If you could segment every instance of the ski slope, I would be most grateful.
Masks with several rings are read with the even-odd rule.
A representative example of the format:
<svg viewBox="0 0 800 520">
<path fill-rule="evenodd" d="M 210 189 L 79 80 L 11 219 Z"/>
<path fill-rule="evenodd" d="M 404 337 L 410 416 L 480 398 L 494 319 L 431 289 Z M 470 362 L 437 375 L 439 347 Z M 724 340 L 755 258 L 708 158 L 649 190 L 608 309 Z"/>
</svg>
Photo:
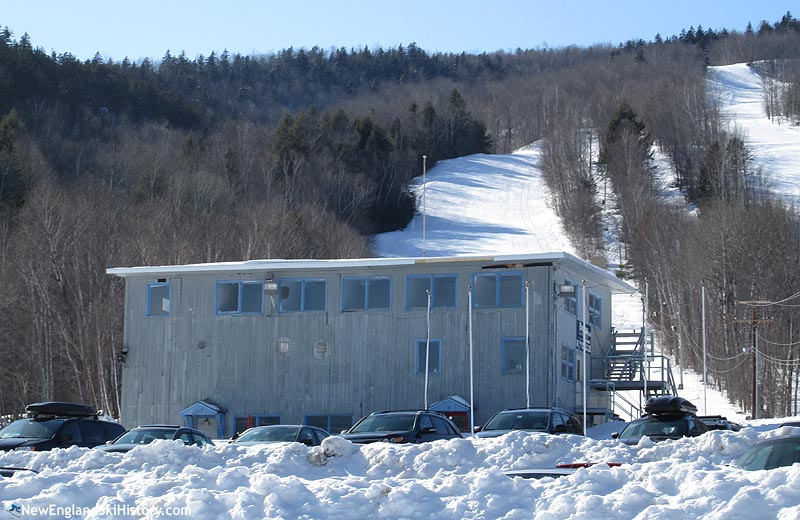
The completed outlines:
<svg viewBox="0 0 800 520">
<path fill-rule="evenodd" d="M 754 68 L 743 63 L 725 66 L 708 67 L 708 89 L 712 98 L 718 102 L 723 116 L 733 128 L 740 132 L 752 153 L 755 165 L 763 169 L 769 187 L 773 192 L 783 196 L 791 203 L 800 203 L 800 127 L 784 120 L 771 120 L 766 117 L 762 82 L 762 78 Z"/>
<path fill-rule="evenodd" d="M 415 186 L 420 212 L 404 230 L 378 235 L 374 247 L 377 257 L 459 256 L 489 253 L 495 255 L 523 253 L 542 253 L 558 251 L 576 253 L 563 232 L 560 219 L 550 207 L 549 192 L 541 176 L 539 165 L 541 150 L 539 145 L 533 145 L 509 155 L 488 155 L 482 154 L 442 161 L 427 173 L 424 189 L 421 176 Z"/>
</svg>

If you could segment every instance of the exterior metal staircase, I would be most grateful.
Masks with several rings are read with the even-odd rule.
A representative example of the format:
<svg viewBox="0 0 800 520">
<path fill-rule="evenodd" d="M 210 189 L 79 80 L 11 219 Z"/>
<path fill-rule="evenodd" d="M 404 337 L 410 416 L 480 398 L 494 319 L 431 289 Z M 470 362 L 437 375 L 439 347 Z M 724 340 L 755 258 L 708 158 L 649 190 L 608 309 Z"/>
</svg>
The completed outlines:
<svg viewBox="0 0 800 520">
<path fill-rule="evenodd" d="M 600 378 L 590 381 L 593 391 L 605 393 L 610 400 L 610 410 L 623 406 L 627 408 L 627 413 L 632 417 L 641 415 L 644 403 L 648 398 L 663 395 L 678 395 L 678 389 L 672 376 L 671 361 L 667 356 L 655 353 L 653 337 L 651 333 L 645 336 L 644 331 L 623 332 L 615 331 L 612 335 L 611 348 L 602 359 L 602 367 L 592 374 L 603 374 Z M 638 404 L 630 396 L 631 391 L 635 396 L 638 392 Z"/>
</svg>

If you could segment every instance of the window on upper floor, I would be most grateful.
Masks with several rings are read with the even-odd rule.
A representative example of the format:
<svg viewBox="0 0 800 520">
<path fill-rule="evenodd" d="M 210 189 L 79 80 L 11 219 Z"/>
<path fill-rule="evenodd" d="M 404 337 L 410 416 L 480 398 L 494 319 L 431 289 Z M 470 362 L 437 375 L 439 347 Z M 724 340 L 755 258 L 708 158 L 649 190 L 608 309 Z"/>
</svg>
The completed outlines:
<svg viewBox="0 0 800 520">
<path fill-rule="evenodd" d="M 171 284 L 163 282 L 148 284 L 147 291 L 147 301 L 146 316 L 157 316 L 161 317 L 170 315 L 171 305 Z"/>
<path fill-rule="evenodd" d="M 431 299 L 431 308 L 446 307 L 454 307 L 456 304 L 456 275 L 445 274 L 443 275 L 411 275 L 407 277 L 407 309 L 423 308 L 427 308 L 428 291 L 430 291 Z"/>
<path fill-rule="evenodd" d="M 522 273 L 478 273 L 473 276 L 473 302 L 476 307 L 501 307 L 522 306 L 524 299 L 524 283 Z"/>
<path fill-rule="evenodd" d="M 326 279 L 284 279 L 279 282 L 280 288 L 279 293 L 281 296 L 279 306 L 279 312 L 300 312 L 323 311 L 326 309 L 327 289 Z"/>
<path fill-rule="evenodd" d="M 378 309 L 390 309 L 391 284 L 389 277 L 380 276 L 378 277 L 347 277 L 342 279 L 342 311 L 358 311 Z"/>
<path fill-rule="evenodd" d="M 239 314 L 259 314 L 263 313 L 263 305 L 264 297 L 263 282 L 257 281 L 217 281 L 217 301 L 216 308 L 217 314 L 226 314 L 230 315 Z"/>
</svg>

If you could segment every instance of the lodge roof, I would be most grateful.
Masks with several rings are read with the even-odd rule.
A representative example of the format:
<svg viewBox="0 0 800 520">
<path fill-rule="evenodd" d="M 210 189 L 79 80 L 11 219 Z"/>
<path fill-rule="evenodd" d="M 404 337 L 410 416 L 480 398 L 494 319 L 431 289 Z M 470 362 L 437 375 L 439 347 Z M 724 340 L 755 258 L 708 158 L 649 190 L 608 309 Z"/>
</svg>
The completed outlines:
<svg viewBox="0 0 800 520">
<path fill-rule="evenodd" d="M 610 272 L 565 252 L 485 256 L 415 257 L 403 257 L 347 259 L 266 259 L 242 261 L 175 265 L 125 267 L 107 268 L 107 274 L 123 278 L 142 276 L 164 276 L 184 274 L 279 272 L 292 270 L 325 271 L 339 271 L 356 268 L 370 268 L 393 267 L 433 264 L 441 265 L 470 263 L 479 265 L 483 268 L 504 267 L 523 267 L 552 264 L 569 272 L 574 282 L 584 279 L 606 287 L 614 293 L 633 293 L 636 289 Z"/>
</svg>

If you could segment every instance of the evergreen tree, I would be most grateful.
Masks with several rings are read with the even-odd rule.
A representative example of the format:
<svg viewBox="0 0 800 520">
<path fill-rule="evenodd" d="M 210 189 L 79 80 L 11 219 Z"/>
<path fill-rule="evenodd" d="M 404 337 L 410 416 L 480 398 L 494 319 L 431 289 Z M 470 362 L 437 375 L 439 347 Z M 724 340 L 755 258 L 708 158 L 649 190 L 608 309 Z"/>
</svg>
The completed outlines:
<svg viewBox="0 0 800 520">
<path fill-rule="evenodd" d="M 26 193 L 29 187 L 26 178 L 25 168 L 18 150 L 18 143 L 24 131 L 24 126 L 18 117 L 16 111 L 14 109 L 0 120 L 0 214 L 9 209 L 14 210 L 21 208 L 25 201 Z"/>
</svg>

